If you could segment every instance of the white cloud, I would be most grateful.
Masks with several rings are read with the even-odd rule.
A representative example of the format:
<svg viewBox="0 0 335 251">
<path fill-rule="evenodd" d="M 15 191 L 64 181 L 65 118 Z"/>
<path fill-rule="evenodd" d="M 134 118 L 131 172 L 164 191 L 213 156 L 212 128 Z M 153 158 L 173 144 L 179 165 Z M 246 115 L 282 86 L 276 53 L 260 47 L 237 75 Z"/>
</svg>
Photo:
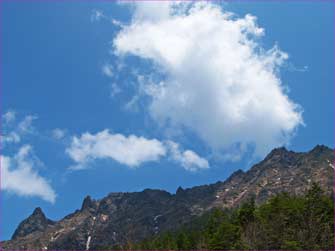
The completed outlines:
<svg viewBox="0 0 335 251">
<path fill-rule="evenodd" d="M 309 67 L 306 65 L 302 67 L 298 67 L 293 64 L 289 62 L 289 64 L 288 62 L 285 66 L 288 71 L 293 72 L 307 72 Z"/>
<path fill-rule="evenodd" d="M 63 139 L 65 137 L 66 131 L 58 128 L 57 128 L 53 130 L 52 131 L 52 137 L 57 140 Z"/>
<path fill-rule="evenodd" d="M 102 11 L 97 9 L 93 9 L 95 10 L 92 10 L 91 17 L 91 22 L 98 22 L 104 18 L 106 17 Z"/>
<path fill-rule="evenodd" d="M 112 18 L 110 19 L 112 24 L 117 27 L 123 27 L 123 23 L 115 19 Z"/>
<path fill-rule="evenodd" d="M 133 135 L 127 136 L 120 134 L 111 134 L 108 130 L 104 130 L 95 134 L 85 133 L 78 137 L 73 137 L 71 144 L 67 147 L 66 152 L 76 164 L 70 167 L 73 170 L 78 170 L 88 168 L 88 165 L 93 161 L 97 159 L 112 159 L 122 164 L 132 167 L 137 167 L 146 162 L 157 161 L 164 157 L 168 156 L 182 166 L 187 170 L 192 171 L 209 168 L 208 162 L 191 150 L 181 151 L 179 145 L 172 141 L 162 142 L 156 139 L 149 139 Z"/>
<path fill-rule="evenodd" d="M 12 157 L 6 156 L 1 156 L 1 169 L 2 173 L 1 178 L 1 185 L 3 190 L 12 193 L 22 196 L 36 196 L 41 198 L 49 202 L 54 203 L 56 198 L 56 195 L 49 183 L 34 170 L 34 166 L 40 165 L 40 161 L 33 154 L 31 145 L 23 145 L 19 150 L 17 154 Z"/>
<path fill-rule="evenodd" d="M 109 64 L 105 64 L 104 66 L 103 64 L 102 70 L 103 74 L 109 77 L 113 77 L 114 73 L 113 72 L 113 66 Z"/>
<path fill-rule="evenodd" d="M 87 163 L 95 159 L 101 159 L 110 158 L 122 164 L 132 167 L 136 167 L 145 162 L 156 161 L 166 154 L 166 150 L 161 142 L 155 139 L 147 139 L 143 137 L 138 137 L 134 135 L 126 136 L 119 134 L 111 134 L 107 129 L 96 134 L 85 133 L 79 137 L 73 137 L 71 144 L 66 150 L 67 154 L 78 164 L 71 169 L 79 169 L 86 168 Z"/>
<path fill-rule="evenodd" d="M 194 152 L 190 150 L 182 151 L 180 151 L 180 148 L 178 144 L 172 141 L 167 141 L 166 144 L 170 152 L 171 158 L 182 165 L 186 170 L 192 171 L 196 171 L 202 169 L 207 169 L 209 168 L 209 164 L 207 160 L 201 157 Z"/>
<path fill-rule="evenodd" d="M 159 73 L 163 73 L 164 77 L 160 82 L 153 83 L 149 81 L 141 88 L 140 93 L 144 93 L 152 99 L 149 108 L 151 116 L 161 124 L 178 128 L 188 128 L 194 132 L 215 150 L 226 150 L 240 144 L 255 147 L 255 155 L 262 156 L 275 146 L 287 144 L 299 125 L 303 124 L 301 108 L 288 97 L 279 75 L 280 68 L 289 56 L 276 46 L 268 50 L 262 48 L 260 40 L 266 32 L 256 24 L 256 17 L 249 15 L 239 18 L 223 10 L 218 6 L 209 2 L 194 3 L 186 5 L 173 2 L 167 3 L 137 2 L 132 4 L 134 11 L 132 22 L 122 28 L 113 41 L 115 54 L 121 57 L 130 54 L 153 62 Z"/>
<path fill-rule="evenodd" d="M 13 144 L 15 149 L 18 149 L 16 154 L 8 156 L 8 154 L 0 155 L 1 161 L 1 188 L 5 191 L 21 196 L 36 196 L 52 203 L 55 202 L 56 195 L 54 191 L 47 180 L 40 176 L 36 170 L 36 167 L 40 166 L 41 162 L 34 154 L 30 145 L 20 145 L 27 135 L 35 134 L 35 129 L 33 126 L 33 121 L 38 117 L 30 115 L 25 116 L 22 120 L 17 120 L 15 111 L 8 111 L 2 116 L 3 124 L 3 135 L 1 135 L 1 139 L 3 146 L 3 150 L 6 150 L 8 144 Z"/>
<path fill-rule="evenodd" d="M 31 115 L 26 115 L 23 120 L 18 124 L 18 128 L 17 128 L 20 134 L 26 134 L 33 133 L 34 131 L 34 129 L 32 125 L 33 121 L 37 119 L 37 116 Z"/>
<path fill-rule="evenodd" d="M 126 2 L 126 4 L 130 5 L 134 10 L 134 21 L 140 20 L 143 21 L 148 20 L 153 21 L 157 21 L 163 19 L 169 18 L 170 12 L 171 7 L 174 5 L 174 1 L 164 1 L 160 2 L 150 1 L 144 1 L 140 3 L 136 1 L 132 1 L 134 2 Z"/>
<path fill-rule="evenodd" d="M 112 97 L 114 97 L 118 94 L 122 92 L 122 90 L 117 84 L 113 83 L 111 86 L 110 95 Z"/>
<path fill-rule="evenodd" d="M 14 143 L 19 143 L 21 140 L 21 138 L 19 134 L 15 132 L 10 132 L 6 135 L 2 135 L 1 138 L 1 143 L 5 145 L 7 144 Z"/>
<path fill-rule="evenodd" d="M 15 121 L 16 117 L 16 115 L 15 111 L 6 111 L 8 112 L 4 113 L 2 117 L 4 125 L 5 124 L 7 124 Z"/>
<path fill-rule="evenodd" d="M 9 111 L 4 114 L 3 113 L 2 120 L 3 122 L 2 127 L 3 131 L 3 135 L 1 135 L 1 141 L 5 147 L 8 144 L 16 144 L 21 142 L 22 138 L 23 137 L 34 132 L 34 128 L 32 124 L 35 119 L 37 119 L 37 117 L 32 115 L 28 115 L 26 116 L 21 120 L 17 123 L 13 123 L 16 121 L 16 113 L 13 111 Z"/>
</svg>

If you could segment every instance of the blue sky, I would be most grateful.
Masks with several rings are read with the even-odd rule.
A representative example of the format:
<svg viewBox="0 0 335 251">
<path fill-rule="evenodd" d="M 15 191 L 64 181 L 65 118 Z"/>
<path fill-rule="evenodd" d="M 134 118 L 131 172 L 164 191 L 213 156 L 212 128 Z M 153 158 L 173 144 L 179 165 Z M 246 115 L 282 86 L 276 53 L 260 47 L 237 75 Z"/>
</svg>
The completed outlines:
<svg viewBox="0 0 335 251">
<path fill-rule="evenodd" d="M 295 151 L 307 151 L 320 143 L 334 148 L 334 47 L 334 2 L 224 3 L 220 6 L 209 4 L 202 6 L 171 6 L 160 3 L 131 5 L 102 2 L 47 2 L 9 2 L 2 2 L 2 127 L 3 147 L 2 154 L 8 163 L 2 163 L 2 227 L 1 239 L 9 239 L 20 221 L 30 214 L 39 205 L 51 219 L 58 219 L 80 207 L 84 196 L 88 194 L 97 199 L 115 191 L 139 191 L 145 188 L 158 188 L 174 192 L 178 186 L 187 187 L 224 180 L 236 169 L 246 170 L 265 155 L 271 148 L 283 145 Z M 235 16 L 224 16 L 231 11 Z M 4 177 L 4 164 L 7 172 Z"/>
</svg>

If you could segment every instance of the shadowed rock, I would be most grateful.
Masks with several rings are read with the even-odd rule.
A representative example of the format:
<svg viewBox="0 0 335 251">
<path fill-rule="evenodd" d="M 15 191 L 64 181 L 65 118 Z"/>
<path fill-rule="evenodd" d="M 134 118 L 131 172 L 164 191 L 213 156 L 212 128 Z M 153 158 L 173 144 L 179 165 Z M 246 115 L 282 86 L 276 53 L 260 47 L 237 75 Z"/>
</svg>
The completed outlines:
<svg viewBox="0 0 335 251">
<path fill-rule="evenodd" d="M 33 212 L 26 220 L 22 221 L 14 233 L 12 237 L 12 239 L 16 239 L 20 237 L 23 237 L 35 232 L 40 232 L 44 231 L 47 227 L 54 224 L 54 222 L 48 219 L 47 219 L 45 215 L 40 207 L 37 207 Z"/>
</svg>

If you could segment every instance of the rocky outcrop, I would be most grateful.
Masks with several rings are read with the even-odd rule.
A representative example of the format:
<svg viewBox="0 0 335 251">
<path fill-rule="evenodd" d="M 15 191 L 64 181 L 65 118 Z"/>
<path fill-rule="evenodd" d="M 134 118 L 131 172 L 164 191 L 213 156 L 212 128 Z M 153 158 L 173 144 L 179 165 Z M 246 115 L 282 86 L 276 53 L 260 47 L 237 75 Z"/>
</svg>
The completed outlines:
<svg viewBox="0 0 335 251">
<path fill-rule="evenodd" d="M 26 236 L 30 234 L 38 232 L 42 232 L 49 227 L 55 224 L 54 223 L 54 222 L 48 219 L 47 219 L 40 206 L 33 211 L 32 215 L 20 223 L 20 224 L 14 233 L 12 237 L 12 239 L 18 239 L 18 238 Z"/>
</svg>

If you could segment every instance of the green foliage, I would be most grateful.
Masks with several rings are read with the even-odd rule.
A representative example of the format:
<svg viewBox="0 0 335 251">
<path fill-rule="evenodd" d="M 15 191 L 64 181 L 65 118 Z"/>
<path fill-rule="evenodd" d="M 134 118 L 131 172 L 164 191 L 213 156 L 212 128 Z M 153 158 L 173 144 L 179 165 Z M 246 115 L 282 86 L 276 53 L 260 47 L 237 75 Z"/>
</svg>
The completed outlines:
<svg viewBox="0 0 335 251">
<path fill-rule="evenodd" d="M 303 196 L 294 196 L 284 193 L 275 196 L 271 198 L 265 203 L 258 206 L 255 205 L 255 200 L 251 199 L 236 209 L 228 210 L 215 209 L 208 214 L 204 215 L 187 227 L 185 226 L 178 231 L 162 233 L 151 239 L 143 241 L 138 244 L 133 246 L 133 249 L 162 250 L 193 250 L 197 249 L 214 250 L 251 249 L 256 250 L 271 250 L 275 249 L 280 250 L 333 250 L 334 236 L 334 207 L 333 200 L 330 196 L 326 196 L 317 184 L 313 184 L 310 190 Z"/>
<path fill-rule="evenodd" d="M 251 223 L 255 221 L 255 202 L 254 198 L 251 198 L 249 201 L 243 204 L 242 204 L 241 208 L 237 211 L 238 216 L 238 220 L 241 226 L 246 226 Z"/>
</svg>

